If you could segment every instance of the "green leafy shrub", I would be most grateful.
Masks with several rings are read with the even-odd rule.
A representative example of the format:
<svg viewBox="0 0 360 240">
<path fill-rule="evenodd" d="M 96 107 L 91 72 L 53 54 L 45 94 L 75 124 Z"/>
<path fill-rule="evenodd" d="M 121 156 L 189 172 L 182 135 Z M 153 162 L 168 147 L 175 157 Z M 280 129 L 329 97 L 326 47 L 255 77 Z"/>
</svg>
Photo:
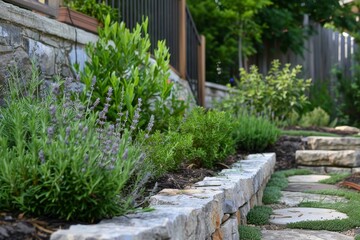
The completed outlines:
<svg viewBox="0 0 360 240">
<path fill-rule="evenodd" d="M 277 140 L 280 134 L 280 130 L 265 116 L 261 115 L 257 116 L 245 112 L 236 116 L 237 126 L 234 130 L 234 133 L 238 148 L 238 149 L 250 152 L 255 152 L 253 151 L 261 152 L 269 146 L 274 144 Z"/>
<path fill-rule="evenodd" d="M 347 124 L 356 126 L 360 126 L 359 116 L 360 114 L 360 67 L 359 62 L 360 64 L 360 50 L 357 50 L 354 55 L 355 60 L 354 61 L 358 64 L 355 64 L 352 70 L 354 74 L 349 78 L 345 77 L 340 68 L 336 70 L 337 83 L 337 87 L 338 97 L 337 95 L 338 112 L 339 124 Z"/>
<path fill-rule="evenodd" d="M 195 107 L 189 114 L 184 122 L 180 125 L 179 130 L 182 135 L 190 134 L 193 139 L 193 144 L 190 152 L 187 157 L 187 161 L 202 167 L 213 168 L 216 163 L 221 162 L 229 155 L 235 152 L 235 142 L 232 135 L 236 124 L 230 113 L 216 110 L 211 110 L 207 111 L 201 107 Z"/>
<path fill-rule="evenodd" d="M 258 68 L 255 66 L 251 66 L 249 73 L 244 69 L 240 69 L 240 78 L 238 81 L 236 89 L 233 90 L 229 98 L 223 101 L 222 108 L 237 112 L 241 112 L 243 108 L 253 108 L 254 113 L 272 112 L 277 119 L 283 120 L 287 118 L 292 110 L 293 109 L 297 110 L 303 108 L 308 102 L 307 97 L 305 93 L 310 86 L 311 80 L 306 80 L 296 77 L 301 71 L 301 66 L 290 69 L 290 64 L 286 64 L 283 68 L 280 68 L 280 62 L 276 60 L 272 62 L 272 67 L 266 76 L 264 76 L 258 72 Z"/>
<path fill-rule="evenodd" d="M 266 206 L 256 206 L 252 209 L 251 209 L 247 216 L 247 220 L 248 224 L 260 225 L 264 225 L 269 223 L 269 218 L 272 213 L 272 209 L 270 207 Z"/>
<path fill-rule="evenodd" d="M 156 176 L 160 176 L 167 172 L 175 170 L 185 161 L 189 154 L 193 145 L 193 139 L 191 134 L 181 134 L 175 131 L 170 131 L 162 133 L 157 130 L 155 133 L 146 140 L 145 139 L 144 150 L 147 156 L 146 158 L 154 167 L 154 172 Z"/>
<path fill-rule="evenodd" d="M 306 169 L 292 169 L 288 170 L 280 171 L 273 173 L 264 191 L 263 199 L 262 200 L 264 204 L 269 204 L 278 203 L 281 197 L 281 190 L 287 187 L 288 186 L 288 182 L 287 177 L 295 175 L 304 175 L 311 174 L 312 172 Z"/>
<path fill-rule="evenodd" d="M 239 230 L 240 240 L 261 240 L 262 235 L 260 230 L 259 227 L 255 227 L 243 225 L 241 225 L 240 227 L 239 225 Z"/>
<path fill-rule="evenodd" d="M 118 18 L 118 14 L 116 9 L 111 7 L 105 3 L 105 1 L 100 2 L 99 4 L 97 0 L 65 0 L 64 2 L 66 7 L 67 6 L 74 10 L 85 14 L 92 17 L 96 18 L 99 22 L 103 24 L 107 15 L 111 15 L 110 16 L 112 20 L 117 20 Z"/>
<path fill-rule="evenodd" d="M 125 119 L 120 119 L 117 126 L 105 122 L 107 106 L 99 113 L 91 111 L 80 103 L 78 99 L 69 100 L 71 95 L 59 93 L 60 85 L 54 84 L 52 89 L 53 93 L 60 94 L 57 98 L 52 94 L 38 94 L 42 87 L 41 82 L 34 73 L 34 78 L 28 83 L 19 83 L 17 79 L 8 79 L 9 92 L 5 107 L 0 107 L 0 210 L 20 211 L 39 216 L 49 216 L 69 220 L 93 221 L 99 219 L 126 213 L 134 208 L 134 199 L 140 194 L 142 186 L 148 178 L 147 171 L 140 143 L 130 140 L 131 131 L 121 129 L 124 124 Z M 63 86 L 68 90 L 70 82 L 66 81 Z M 107 94 L 111 95 L 111 89 Z"/>
<path fill-rule="evenodd" d="M 301 118 L 298 125 L 306 127 L 313 126 L 323 126 L 321 127 L 329 126 L 330 122 L 330 116 L 320 107 L 316 107 L 315 109 L 309 112 L 304 114 Z"/>
<path fill-rule="evenodd" d="M 309 100 L 310 104 L 306 106 L 305 107 L 301 113 L 303 114 L 304 113 L 309 112 L 315 108 L 321 106 L 322 109 L 329 114 L 331 118 L 335 118 L 336 112 L 336 105 L 335 100 L 333 95 L 334 95 L 336 91 L 334 88 L 334 93 L 332 94 L 329 87 L 331 84 L 329 80 L 324 80 L 322 81 L 313 81 L 313 82 L 310 87 L 309 92 Z"/>
<path fill-rule="evenodd" d="M 178 98 L 172 93 L 173 83 L 169 81 L 169 54 L 164 42 L 158 42 L 158 45 L 154 52 L 155 62 L 151 62 L 149 49 L 151 44 L 147 32 L 148 21 L 136 26 L 132 33 L 126 28 L 124 23 L 116 23 L 110 24 L 109 15 L 105 22 L 104 28 L 99 30 L 99 39 L 95 44 L 89 43 L 85 49 L 90 60 L 86 62 L 84 70 L 80 72 L 80 79 L 86 86 L 87 94 L 91 93 L 92 101 L 98 98 L 100 99 L 99 109 L 103 107 L 106 101 L 108 88 L 112 88 L 114 93 L 111 98 L 111 102 L 109 108 L 108 120 L 115 121 L 119 110 L 123 113 L 127 112 L 130 119 L 134 118 L 135 109 L 137 108 L 137 99 L 142 98 L 142 118 L 138 125 L 143 128 L 149 121 L 151 116 L 154 115 L 156 124 L 154 128 L 162 130 L 167 128 L 168 124 L 169 118 L 173 116 L 182 117 L 187 107 L 187 102 Z M 124 104 L 119 100 L 125 91 L 124 98 Z"/>
</svg>

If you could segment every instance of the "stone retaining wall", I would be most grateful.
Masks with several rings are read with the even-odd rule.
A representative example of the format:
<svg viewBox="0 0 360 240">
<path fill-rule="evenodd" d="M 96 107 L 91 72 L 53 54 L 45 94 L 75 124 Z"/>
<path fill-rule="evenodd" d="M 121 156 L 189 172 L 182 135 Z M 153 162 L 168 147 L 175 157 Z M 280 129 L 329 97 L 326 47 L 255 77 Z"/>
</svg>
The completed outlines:
<svg viewBox="0 0 360 240">
<path fill-rule="evenodd" d="M 87 58 L 85 51 L 85 45 L 90 42 L 96 42 L 99 36 L 71 26 L 18 7 L 14 5 L 6 3 L 0 0 L 0 87 L 4 84 L 9 75 L 8 68 L 12 65 L 17 64 L 19 69 L 30 76 L 31 70 L 31 59 L 36 59 L 38 62 L 38 66 L 42 73 L 42 76 L 46 79 L 52 79 L 55 74 L 64 77 L 74 77 L 75 75 L 72 66 L 74 63 L 78 63 L 82 69 Z M 170 79 L 174 82 L 177 90 L 177 98 L 190 101 L 193 106 L 195 101 L 190 89 L 188 82 L 180 78 L 174 71 L 170 70 Z"/>
<path fill-rule="evenodd" d="M 308 169 L 315 172 L 322 173 L 354 173 L 360 171 L 360 138 L 350 137 L 308 137 L 303 140 L 306 142 L 306 150 L 298 150 L 296 153 L 296 163 L 298 164 L 298 168 Z"/>
<path fill-rule="evenodd" d="M 206 82 L 205 85 L 205 107 L 208 108 L 212 108 L 214 104 L 214 102 L 216 102 L 220 101 L 229 95 L 229 88 L 223 85 L 218 84 L 210 82 Z"/>
<path fill-rule="evenodd" d="M 51 235 L 51 240 L 67 240 L 74 239 L 83 240 L 87 239 L 98 240 L 158 240 L 162 239 L 187 240 L 217 240 L 221 239 L 228 240 L 239 240 L 238 225 L 246 223 L 246 216 L 252 207 L 261 205 L 264 188 L 274 170 L 275 162 L 275 153 L 250 155 L 247 159 L 233 164 L 232 168 L 224 170 L 217 177 L 207 177 L 190 188 L 182 190 L 172 189 L 165 189 L 151 198 L 150 205 L 154 210 L 150 212 L 138 213 L 103 221 L 95 225 L 73 225 L 67 230 L 59 230 Z"/>
</svg>

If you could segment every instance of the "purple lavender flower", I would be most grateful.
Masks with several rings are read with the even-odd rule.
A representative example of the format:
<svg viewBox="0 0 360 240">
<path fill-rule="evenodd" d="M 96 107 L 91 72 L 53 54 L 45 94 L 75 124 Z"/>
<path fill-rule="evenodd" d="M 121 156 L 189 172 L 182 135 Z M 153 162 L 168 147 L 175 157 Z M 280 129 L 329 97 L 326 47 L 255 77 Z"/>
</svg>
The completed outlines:
<svg viewBox="0 0 360 240">
<path fill-rule="evenodd" d="M 42 165 L 43 164 L 45 163 L 45 158 L 43 150 L 41 150 L 38 152 L 38 156 Z"/>
<path fill-rule="evenodd" d="M 97 107 L 100 102 L 100 100 L 98 97 L 93 104 L 94 105 L 90 107 L 91 112 L 92 111 Z"/>
<path fill-rule="evenodd" d="M 128 158 L 128 149 L 125 149 L 125 150 L 122 156 L 122 159 L 125 160 Z"/>
<path fill-rule="evenodd" d="M 60 93 L 60 85 L 56 83 L 53 83 L 52 86 L 52 93 L 56 96 L 58 96 Z"/>
<path fill-rule="evenodd" d="M 54 127 L 48 127 L 47 132 L 49 140 L 50 139 L 53 137 L 54 133 Z"/>
</svg>

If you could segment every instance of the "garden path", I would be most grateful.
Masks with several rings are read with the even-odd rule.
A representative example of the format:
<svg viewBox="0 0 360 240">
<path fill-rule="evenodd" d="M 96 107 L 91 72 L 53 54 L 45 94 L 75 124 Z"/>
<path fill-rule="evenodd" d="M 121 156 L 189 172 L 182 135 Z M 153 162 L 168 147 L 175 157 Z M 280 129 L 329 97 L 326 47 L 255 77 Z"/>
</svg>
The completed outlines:
<svg viewBox="0 0 360 240">
<path fill-rule="evenodd" d="M 319 180 L 328 178 L 331 176 L 323 175 L 299 175 L 297 176 L 289 177 L 289 187 L 282 191 L 281 204 L 273 206 L 273 213 L 270 217 L 270 222 L 272 226 L 270 229 L 263 228 L 262 233 L 262 240 L 273 240 L 277 239 L 288 240 L 326 240 L 330 239 L 335 240 L 347 240 L 354 239 L 351 233 L 343 233 L 315 230 L 287 229 L 285 224 L 302 221 L 336 219 L 348 218 L 346 214 L 338 212 L 332 209 L 310 208 L 295 207 L 302 202 L 313 201 L 320 201 L 332 203 L 337 202 L 341 202 L 345 203 L 348 201 L 345 198 L 307 193 L 303 192 L 310 189 L 333 189 L 337 187 L 330 185 L 317 183 Z M 303 186 L 297 190 L 296 190 L 295 186 Z"/>
</svg>

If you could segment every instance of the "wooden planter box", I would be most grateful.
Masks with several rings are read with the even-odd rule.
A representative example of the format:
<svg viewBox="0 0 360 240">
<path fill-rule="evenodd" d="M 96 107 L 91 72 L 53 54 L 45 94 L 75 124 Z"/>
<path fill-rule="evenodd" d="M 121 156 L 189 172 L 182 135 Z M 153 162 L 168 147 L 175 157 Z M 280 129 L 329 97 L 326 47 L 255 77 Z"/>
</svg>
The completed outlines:
<svg viewBox="0 0 360 240">
<path fill-rule="evenodd" d="M 80 28 L 93 33 L 98 33 L 97 28 L 99 25 L 99 23 L 97 19 L 84 14 L 70 9 L 66 7 L 60 7 L 59 10 L 57 20 L 64 23 Z"/>
</svg>

